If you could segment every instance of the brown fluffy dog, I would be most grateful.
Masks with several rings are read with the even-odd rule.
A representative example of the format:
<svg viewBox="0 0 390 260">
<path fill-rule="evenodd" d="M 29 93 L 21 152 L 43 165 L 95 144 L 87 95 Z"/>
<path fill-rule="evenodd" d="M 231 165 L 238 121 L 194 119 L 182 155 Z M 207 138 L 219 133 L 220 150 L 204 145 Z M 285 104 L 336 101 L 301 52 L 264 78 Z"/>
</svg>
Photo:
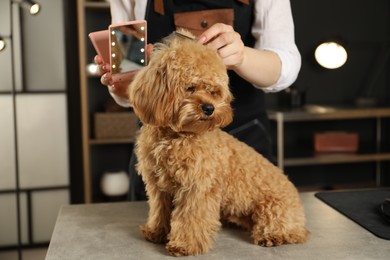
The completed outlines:
<svg viewBox="0 0 390 260">
<path fill-rule="evenodd" d="M 130 86 L 129 97 L 135 111 L 143 124 L 138 137 L 135 150 L 139 161 L 137 168 L 146 186 L 150 208 L 147 223 L 141 227 L 141 232 L 147 240 L 157 243 L 165 243 L 169 254 L 176 256 L 201 254 L 211 247 L 213 238 L 223 222 L 235 223 L 250 230 L 254 243 L 264 246 L 274 246 L 286 243 L 301 243 L 307 239 L 309 233 L 306 229 L 304 212 L 296 189 L 281 171 L 251 148 L 220 129 L 232 122 L 232 110 L 230 104 L 232 96 L 229 90 L 226 69 L 216 52 L 193 41 L 175 36 L 171 36 L 162 43 L 156 44 L 149 65 L 140 71 Z"/>
</svg>

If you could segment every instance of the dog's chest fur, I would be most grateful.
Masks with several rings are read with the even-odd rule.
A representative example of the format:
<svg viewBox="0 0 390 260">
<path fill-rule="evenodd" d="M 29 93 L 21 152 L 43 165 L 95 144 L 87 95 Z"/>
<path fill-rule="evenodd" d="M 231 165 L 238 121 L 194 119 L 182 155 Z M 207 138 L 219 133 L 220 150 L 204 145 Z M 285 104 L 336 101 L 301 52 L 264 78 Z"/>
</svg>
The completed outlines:
<svg viewBox="0 0 390 260">
<path fill-rule="evenodd" d="M 154 178 L 161 190 L 165 191 L 174 192 L 175 189 L 190 185 L 200 179 L 207 179 L 213 186 L 217 176 L 220 178 L 227 173 L 226 163 L 220 160 L 216 160 L 217 154 L 221 154 L 224 143 L 218 141 L 220 135 L 226 135 L 219 129 L 201 134 L 179 134 L 159 129 L 158 127 L 147 126 L 143 126 L 137 139 L 137 145 L 136 152 L 138 159 L 138 170 L 143 178 Z M 226 160 L 229 160 L 230 155 L 226 153 Z"/>
</svg>

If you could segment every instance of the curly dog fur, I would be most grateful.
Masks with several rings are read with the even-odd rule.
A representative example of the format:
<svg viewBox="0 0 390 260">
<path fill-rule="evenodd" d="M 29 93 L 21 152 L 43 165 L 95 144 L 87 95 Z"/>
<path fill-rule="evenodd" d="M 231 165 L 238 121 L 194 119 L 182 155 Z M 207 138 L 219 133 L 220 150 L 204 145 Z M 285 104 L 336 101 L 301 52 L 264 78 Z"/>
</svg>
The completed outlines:
<svg viewBox="0 0 390 260">
<path fill-rule="evenodd" d="M 231 94 L 229 90 L 226 69 L 216 52 L 207 47 L 190 40 L 171 35 L 161 43 L 156 44 L 149 64 L 137 74 L 129 89 L 129 98 L 135 112 L 143 123 L 137 139 L 135 151 L 139 161 L 137 169 L 145 183 L 150 209 L 147 223 L 141 227 L 141 232 L 146 240 L 156 243 L 165 243 L 169 254 L 174 256 L 197 255 L 208 251 L 222 222 L 233 223 L 250 230 L 254 243 L 263 246 L 275 246 L 287 243 L 301 243 L 306 241 L 309 233 L 306 229 L 304 211 L 296 188 L 280 170 L 250 147 L 220 129 L 232 122 Z"/>
</svg>

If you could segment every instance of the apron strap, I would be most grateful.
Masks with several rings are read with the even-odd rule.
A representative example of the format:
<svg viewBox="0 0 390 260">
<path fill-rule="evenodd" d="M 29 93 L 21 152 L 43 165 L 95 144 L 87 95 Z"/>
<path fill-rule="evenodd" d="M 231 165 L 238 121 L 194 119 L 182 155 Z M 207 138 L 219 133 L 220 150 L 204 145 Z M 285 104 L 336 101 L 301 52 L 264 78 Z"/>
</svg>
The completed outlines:
<svg viewBox="0 0 390 260">
<path fill-rule="evenodd" d="M 162 15 L 166 14 L 165 13 L 164 9 L 164 5 L 163 1 L 165 0 L 154 0 L 154 11 L 159 14 Z M 249 5 L 249 0 L 237 0 L 240 2 L 244 4 Z"/>
<path fill-rule="evenodd" d="M 244 4 L 249 5 L 249 0 L 237 0 L 240 2 Z"/>
<path fill-rule="evenodd" d="M 163 0 L 154 0 L 154 11 L 159 14 L 162 15 L 166 14 L 165 13 L 164 9 L 164 5 Z"/>
</svg>

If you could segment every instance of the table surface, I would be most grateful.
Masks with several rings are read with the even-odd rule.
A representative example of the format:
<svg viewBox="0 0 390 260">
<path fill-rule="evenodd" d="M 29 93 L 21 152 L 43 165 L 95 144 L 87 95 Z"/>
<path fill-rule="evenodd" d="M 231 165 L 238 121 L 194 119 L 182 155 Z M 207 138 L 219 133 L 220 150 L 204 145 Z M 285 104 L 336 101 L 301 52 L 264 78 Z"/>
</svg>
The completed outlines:
<svg viewBox="0 0 390 260">
<path fill-rule="evenodd" d="M 139 225 L 144 223 L 147 217 L 148 207 L 147 202 L 120 202 L 116 203 L 73 205 L 63 206 L 60 211 L 48 250 L 46 260 L 70 259 L 143 259 L 173 259 L 166 252 L 164 245 L 153 244 L 144 240 L 139 231 Z M 205 259 L 209 260 L 236 259 L 328 259 L 390 259 L 390 242 L 377 237 L 319 200 L 311 193 L 301 193 L 301 197 L 304 204 L 307 218 L 307 226 L 311 233 L 309 240 L 305 244 L 291 245 L 284 245 L 276 247 L 266 248 L 252 244 L 248 232 L 240 229 L 222 228 L 218 234 L 213 248 L 206 254 L 187 258 Z"/>
</svg>

